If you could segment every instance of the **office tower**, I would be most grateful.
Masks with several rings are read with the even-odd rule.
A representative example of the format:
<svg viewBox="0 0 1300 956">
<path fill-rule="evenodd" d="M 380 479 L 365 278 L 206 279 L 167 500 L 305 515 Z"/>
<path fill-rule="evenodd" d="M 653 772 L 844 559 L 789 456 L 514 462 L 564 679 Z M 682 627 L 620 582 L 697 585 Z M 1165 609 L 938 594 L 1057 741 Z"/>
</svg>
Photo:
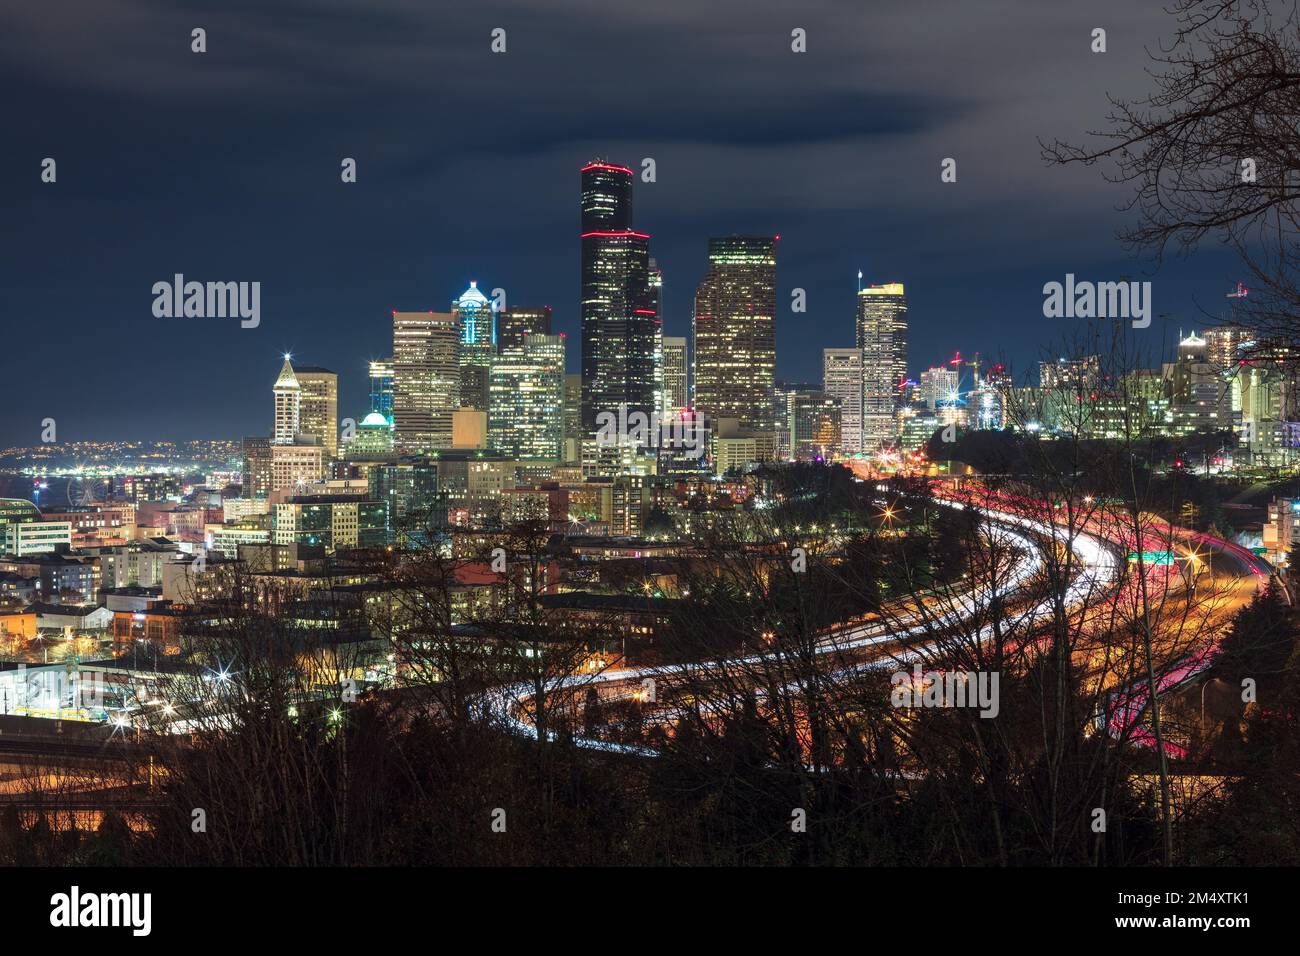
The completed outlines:
<svg viewBox="0 0 1300 956">
<path fill-rule="evenodd" d="M 286 353 L 280 373 L 273 387 L 274 399 L 274 417 L 272 443 L 280 445 L 289 445 L 294 443 L 300 431 L 301 388 L 291 363 L 291 356 Z"/>
<path fill-rule="evenodd" d="M 793 457 L 800 460 L 826 460 L 836 453 L 841 443 L 841 413 L 838 399 L 823 391 L 801 391 L 792 393 L 790 417 L 791 430 L 790 443 Z"/>
<path fill-rule="evenodd" d="M 456 318 L 461 335 L 461 363 L 488 367 L 496 350 L 496 332 L 495 313 L 492 302 L 477 288 L 477 281 L 471 281 L 469 288 L 452 303 L 452 313 Z"/>
<path fill-rule="evenodd" d="M 1230 375 L 1239 367 L 1255 342 L 1255 336 L 1248 328 L 1237 325 L 1224 325 L 1206 329 L 1203 334 L 1206 344 L 1206 357 L 1213 368 L 1222 375 Z"/>
<path fill-rule="evenodd" d="M 916 451 L 926 448 L 931 438 L 940 426 L 938 415 L 920 404 L 910 404 L 898 410 L 898 418 L 899 448 L 905 451 Z"/>
<path fill-rule="evenodd" d="M 393 407 L 393 361 L 391 357 L 383 360 L 373 360 L 369 362 L 370 410 L 382 414 L 391 422 Z"/>
<path fill-rule="evenodd" d="M 550 335 L 551 331 L 552 310 L 550 306 L 533 307 L 517 306 L 497 313 L 497 352 L 507 348 L 522 345 L 524 335 L 531 334 Z"/>
<path fill-rule="evenodd" d="M 327 461 L 323 444 L 299 442 L 291 444 L 272 444 L 270 451 L 270 492 L 294 488 L 300 488 L 326 478 Z"/>
<path fill-rule="evenodd" d="M 395 447 L 399 452 L 410 453 L 451 446 L 452 437 L 452 413 L 460 407 L 459 332 L 455 316 L 449 313 L 394 311 L 394 405 Z"/>
<path fill-rule="evenodd" d="M 775 316 L 776 238 L 734 236 L 709 240 L 709 268 L 697 290 L 693 323 L 694 347 L 694 407 L 709 419 L 738 418 L 741 429 L 768 432 L 773 430 L 772 407 L 775 366 Z"/>
<path fill-rule="evenodd" d="M 370 500 L 364 495 L 303 495 L 274 505 L 272 541 L 278 545 L 302 545 L 323 547 L 327 553 L 353 548 L 380 547 L 388 540 L 387 506 L 383 501 Z"/>
<path fill-rule="evenodd" d="M 582 376 L 578 374 L 566 374 L 564 389 L 564 437 L 565 443 L 564 460 L 567 465 L 580 461 L 583 435 L 581 415 L 582 391 Z"/>
<path fill-rule="evenodd" d="M 440 452 L 438 459 L 438 486 L 440 497 L 446 504 L 449 524 L 479 528 L 487 525 L 498 525 L 503 504 L 502 493 L 504 489 L 514 487 L 519 463 L 493 452 L 458 450 Z"/>
<path fill-rule="evenodd" d="M 708 423 L 711 430 L 709 437 L 712 449 L 714 473 L 720 475 L 735 468 L 746 471 L 753 465 L 781 457 L 779 451 L 783 434 L 774 430 L 757 432 L 742 429 L 737 418 L 723 418 Z M 789 444 L 790 433 L 788 429 L 784 433 L 785 445 Z"/>
<path fill-rule="evenodd" d="M 1210 362 L 1206 340 L 1193 332 L 1179 341 L 1177 359 L 1170 370 L 1172 408 L 1176 433 L 1182 434 L 1230 429 L 1232 425 L 1231 414 L 1231 393 L 1220 373 Z"/>
<path fill-rule="evenodd" d="M 295 373 L 300 386 L 300 401 L 299 426 L 300 432 L 313 436 L 325 446 L 327 459 L 338 458 L 338 425 L 337 408 L 338 378 L 337 373 L 320 367 L 303 366 L 296 369 Z"/>
<path fill-rule="evenodd" d="M 585 434 L 595 433 L 600 412 L 618 413 L 620 406 L 654 416 L 654 355 L 656 334 L 660 327 L 649 279 L 649 235 L 632 230 L 632 170 L 595 160 L 581 169 L 581 304 L 582 426 Z"/>
<path fill-rule="evenodd" d="M 1079 391 L 1092 390 L 1099 385 L 1101 376 L 1099 355 L 1076 359 L 1059 358 L 1056 362 L 1039 362 L 1039 389 L 1046 390 Z"/>
<path fill-rule="evenodd" d="M 1266 357 L 1270 349 L 1261 349 L 1255 335 L 1246 327 L 1234 324 L 1207 328 L 1203 334 L 1206 344 L 1206 360 L 1220 382 L 1218 418 L 1221 429 L 1239 429 L 1250 438 L 1264 439 L 1268 426 L 1261 431 L 1257 426 L 1264 420 L 1253 414 L 1248 417 L 1244 415 L 1247 404 L 1253 404 L 1257 412 L 1261 407 L 1260 402 L 1251 400 L 1261 398 L 1261 393 L 1251 389 L 1271 377 L 1262 374 L 1271 363 Z M 1248 456 L 1253 463 L 1259 463 L 1264 458 L 1253 454 Z"/>
<path fill-rule="evenodd" d="M 271 490 L 271 455 L 272 439 L 260 436 L 252 436 L 243 438 L 242 494 L 243 498 L 266 498 Z"/>
<path fill-rule="evenodd" d="M 521 345 L 504 349 L 491 369 L 488 432 L 489 445 L 494 451 L 520 461 L 534 460 L 561 461 L 564 451 L 565 336 L 561 335 L 526 335 Z"/>
<path fill-rule="evenodd" d="M 662 428 L 657 455 L 656 472 L 658 476 L 676 477 L 697 475 L 709 468 L 708 453 L 712 445 L 712 433 L 702 416 L 687 408 L 671 411 Z M 775 457 L 775 450 L 768 458 Z"/>
<path fill-rule="evenodd" d="M 387 517 L 390 530 L 390 539 L 398 537 L 401 532 L 446 526 L 446 506 L 440 494 L 438 465 L 436 460 L 414 458 L 376 466 L 368 472 L 368 493 L 371 500 L 384 502 L 387 506 Z"/>
<path fill-rule="evenodd" d="M 803 383 L 775 382 L 773 389 L 773 398 L 771 406 L 771 414 L 776 436 L 776 457 L 780 460 L 788 460 L 793 458 L 793 447 L 791 442 L 793 402 L 794 396 L 799 393 L 816 391 L 816 385 Z"/>
<path fill-rule="evenodd" d="M 669 336 L 663 338 L 663 370 L 664 410 L 666 414 L 690 407 L 689 374 L 687 338 Z"/>
<path fill-rule="evenodd" d="M 940 401 L 951 401 L 958 397 L 959 379 L 959 372 L 954 368 L 940 366 L 928 368 L 920 374 L 920 394 L 927 407 L 934 410 Z"/>
<path fill-rule="evenodd" d="M 469 288 L 451 304 L 460 332 L 460 374 L 459 395 L 460 407 L 486 411 L 488 407 L 488 372 L 497 349 L 496 318 L 492 303 L 478 290 L 476 282 L 471 282 Z"/>
<path fill-rule="evenodd" d="M 862 351 L 855 348 L 824 349 L 823 391 L 839 401 L 840 419 L 841 451 L 847 454 L 856 454 L 862 452 L 862 404 L 863 396 Z"/>
<path fill-rule="evenodd" d="M 1247 365 L 1240 370 L 1235 382 L 1240 412 L 1234 423 L 1238 434 L 1238 447 L 1235 453 L 1238 460 L 1244 459 L 1253 466 L 1274 467 L 1294 467 L 1297 455 L 1296 448 L 1297 392 L 1294 368 L 1276 361 L 1265 360 Z"/>
<path fill-rule="evenodd" d="M 657 412 L 662 412 L 666 405 L 664 379 L 663 292 L 663 281 L 662 270 L 658 267 L 655 258 L 651 257 L 649 261 L 649 283 L 653 305 L 658 321 L 655 333 L 654 356 L 654 407 Z"/>
<path fill-rule="evenodd" d="M 1096 421 L 1090 396 L 1103 385 L 1099 356 L 1093 355 L 1075 359 L 1059 358 L 1056 362 L 1046 361 L 1039 362 L 1039 389 L 1037 395 L 1022 403 L 1022 409 L 1029 409 L 1038 417 L 1040 426 L 1050 431 L 1087 432 L 1093 431 Z"/>
<path fill-rule="evenodd" d="M 972 427 L 982 430 L 1002 429 L 1005 418 L 1004 390 L 995 383 L 985 378 L 978 386 L 967 393 L 965 399 L 968 422 Z"/>
<path fill-rule="evenodd" d="M 874 451 L 881 443 L 892 443 L 896 436 L 895 411 L 898 405 L 898 384 L 906 379 L 907 365 L 907 302 L 903 283 L 866 286 L 859 291 L 857 310 L 857 345 L 863 354 L 864 397 L 863 402 L 863 435 L 864 451 Z"/>
</svg>

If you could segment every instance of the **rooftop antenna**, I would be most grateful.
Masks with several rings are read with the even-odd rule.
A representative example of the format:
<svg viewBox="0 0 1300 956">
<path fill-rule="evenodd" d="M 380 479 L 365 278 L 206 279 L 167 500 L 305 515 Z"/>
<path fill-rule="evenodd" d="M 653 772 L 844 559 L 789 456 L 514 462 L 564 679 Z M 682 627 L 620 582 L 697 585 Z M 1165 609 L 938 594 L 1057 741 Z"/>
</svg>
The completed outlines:
<svg viewBox="0 0 1300 956">
<path fill-rule="evenodd" d="M 858 293 L 862 292 L 862 285 L 863 273 L 860 268 L 857 273 L 858 285 Z"/>
</svg>

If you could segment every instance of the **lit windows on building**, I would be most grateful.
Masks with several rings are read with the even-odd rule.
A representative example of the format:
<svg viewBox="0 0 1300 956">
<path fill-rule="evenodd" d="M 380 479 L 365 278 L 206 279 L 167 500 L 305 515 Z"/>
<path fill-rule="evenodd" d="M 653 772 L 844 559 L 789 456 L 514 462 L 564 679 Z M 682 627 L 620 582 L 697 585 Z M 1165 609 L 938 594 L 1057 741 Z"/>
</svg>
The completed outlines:
<svg viewBox="0 0 1300 956">
<path fill-rule="evenodd" d="M 776 237 L 733 236 L 709 240 L 709 269 L 697 289 L 693 322 L 694 353 L 694 407 L 712 421 L 735 417 L 743 430 L 766 432 L 775 431 L 772 408 L 775 369 Z"/>
<path fill-rule="evenodd" d="M 503 349 L 490 371 L 488 431 L 489 447 L 499 453 L 521 461 L 538 460 L 561 461 L 564 455 L 565 341 L 564 335 L 526 335 L 520 345 Z"/>
<path fill-rule="evenodd" d="M 895 413 L 900 405 L 899 384 L 907 379 L 907 299 L 902 282 L 867 286 L 859 290 L 857 304 L 857 345 L 863 354 L 863 449 L 872 452 L 883 443 L 893 443 L 897 433 Z"/>
<path fill-rule="evenodd" d="M 393 367 L 394 377 L 393 414 L 396 449 L 404 453 L 415 453 L 450 446 L 452 439 L 452 413 L 460 407 L 460 340 L 456 318 L 452 313 L 393 311 L 394 347 Z"/>
<path fill-rule="evenodd" d="M 656 346 L 661 327 L 650 277 L 649 236 L 632 229 L 632 170 L 596 160 L 581 169 L 581 315 L 582 427 L 585 434 L 595 433 L 599 413 L 613 411 L 623 405 L 650 416 L 655 412 Z"/>
</svg>

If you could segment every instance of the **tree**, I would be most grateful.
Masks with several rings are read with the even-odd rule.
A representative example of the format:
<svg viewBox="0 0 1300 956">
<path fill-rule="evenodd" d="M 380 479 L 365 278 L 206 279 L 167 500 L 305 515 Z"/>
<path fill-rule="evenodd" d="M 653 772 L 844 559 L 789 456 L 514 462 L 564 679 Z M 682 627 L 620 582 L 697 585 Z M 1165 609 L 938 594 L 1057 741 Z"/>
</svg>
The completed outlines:
<svg viewBox="0 0 1300 956">
<path fill-rule="evenodd" d="M 1242 318 L 1283 341 L 1294 340 L 1300 325 L 1300 180 L 1297 176 L 1300 130 L 1294 122 L 1295 104 L 1300 94 L 1300 22 L 1294 2 L 1262 0 L 1175 0 L 1170 9 L 1176 24 L 1171 43 L 1151 56 L 1154 92 L 1133 102 L 1112 97 L 1107 127 L 1091 134 L 1102 143 L 1078 147 L 1058 140 L 1043 146 L 1044 159 L 1053 163 L 1103 164 L 1107 179 L 1133 187 L 1126 207 L 1138 212 L 1136 224 L 1120 233 L 1129 248 L 1152 251 L 1160 258 L 1172 247 L 1185 253 L 1210 237 L 1235 249 L 1253 277 L 1249 297 L 1242 301 Z"/>
</svg>

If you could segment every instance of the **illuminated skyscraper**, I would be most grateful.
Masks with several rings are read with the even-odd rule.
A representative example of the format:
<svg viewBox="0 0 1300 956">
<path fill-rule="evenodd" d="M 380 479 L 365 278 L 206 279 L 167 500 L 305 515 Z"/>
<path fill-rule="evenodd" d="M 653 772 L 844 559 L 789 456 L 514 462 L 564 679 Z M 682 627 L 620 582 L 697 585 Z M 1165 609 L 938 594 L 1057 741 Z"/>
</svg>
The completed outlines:
<svg viewBox="0 0 1300 956">
<path fill-rule="evenodd" d="M 585 433 L 595 433 L 599 412 L 617 412 L 621 404 L 650 416 L 655 412 L 655 343 L 660 326 L 650 282 L 649 263 L 649 235 L 632 230 L 632 170 L 595 160 L 581 169 L 581 244 L 582 424 Z"/>
<path fill-rule="evenodd" d="M 655 258 L 651 257 L 649 261 L 649 285 L 658 322 L 655 332 L 654 357 L 654 407 L 658 412 L 665 408 L 663 314 L 663 279 L 662 270 L 657 266 Z"/>
<path fill-rule="evenodd" d="M 290 445 L 294 443 L 300 430 L 301 387 L 291 364 L 291 356 L 286 353 L 280 373 L 273 387 L 274 397 L 274 418 L 272 443 L 279 445 Z"/>
<path fill-rule="evenodd" d="M 496 318 L 492 303 L 478 290 L 476 282 L 472 281 L 468 289 L 452 303 L 452 311 L 460 331 L 460 374 L 459 397 L 461 407 L 487 411 L 489 399 L 488 390 L 489 370 L 497 349 Z"/>
<path fill-rule="evenodd" d="M 688 351 L 688 345 L 686 337 L 663 337 L 664 401 L 664 412 L 671 412 L 690 407 Z"/>
<path fill-rule="evenodd" d="M 326 470 L 327 452 L 320 436 L 302 437 L 305 430 L 302 418 L 303 388 L 291 363 L 291 356 L 286 354 L 280 373 L 273 387 L 274 399 L 274 425 L 269 445 L 245 442 L 247 480 L 251 495 L 260 495 L 318 480 L 324 476 Z"/>
<path fill-rule="evenodd" d="M 1171 394 L 1175 428 L 1182 433 L 1205 432 L 1230 429 L 1232 425 L 1230 414 L 1225 415 L 1225 409 L 1231 413 L 1231 392 L 1217 368 L 1210 363 L 1206 339 L 1193 332 L 1181 339 L 1178 345 L 1178 357 L 1171 370 Z"/>
<path fill-rule="evenodd" d="M 1092 390 L 1100 386 L 1101 380 L 1100 356 L 1093 355 L 1077 359 L 1060 358 L 1055 362 L 1039 362 L 1039 389 L 1046 391 L 1056 391 L 1075 392 Z"/>
<path fill-rule="evenodd" d="M 565 339 L 563 335 L 532 334 L 524 337 L 522 344 L 504 349 L 493 365 L 490 375 L 490 405 L 488 425 L 489 447 L 511 459 L 559 461 L 564 457 Z"/>
<path fill-rule="evenodd" d="M 1235 325 L 1223 325 L 1206 329 L 1203 334 L 1206 344 L 1206 357 L 1211 366 L 1221 375 L 1227 378 L 1235 374 L 1250 354 L 1250 349 L 1255 343 L 1255 334 L 1246 327 Z"/>
<path fill-rule="evenodd" d="M 324 368 L 303 366 L 295 370 L 300 387 L 300 431 L 313 436 L 325 446 L 327 458 L 338 458 L 337 373 Z"/>
<path fill-rule="evenodd" d="M 862 405 L 863 397 L 862 352 L 857 348 L 824 349 L 823 391 L 838 400 L 840 420 L 840 450 L 848 455 L 862 452 Z"/>
<path fill-rule="evenodd" d="M 733 237 L 709 239 L 709 269 L 697 290 L 693 323 L 694 345 L 694 407 L 712 423 L 722 418 L 736 418 L 744 430 L 769 432 L 775 429 L 772 413 L 775 355 L 776 237 Z"/>
<path fill-rule="evenodd" d="M 266 498 L 271 491 L 272 475 L 272 439 L 262 436 L 250 436 L 243 439 L 242 494 L 243 498 Z"/>
<path fill-rule="evenodd" d="M 489 366 L 496 349 L 496 331 L 495 314 L 492 303 L 477 287 L 477 281 L 471 281 L 469 288 L 452 303 L 452 312 L 457 320 L 461 336 L 461 363 Z"/>
<path fill-rule="evenodd" d="M 857 344 L 863 355 L 864 396 L 863 401 L 863 439 L 865 451 L 872 451 L 882 443 L 893 442 L 897 434 L 895 415 L 899 397 L 898 384 L 907 378 L 907 302 L 903 283 L 866 286 L 858 292 L 857 325 Z"/>
<path fill-rule="evenodd" d="M 949 402 L 958 399 L 959 373 L 955 367 L 936 366 L 923 371 L 920 376 L 920 394 L 929 409 L 936 409 L 941 401 Z"/>
<path fill-rule="evenodd" d="M 452 413 L 460 407 L 459 331 L 455 315 L 448 313 L 394 311 L 394 403 L 395 449 L 403 453 L 421 452 L 427 449 L 450 447 L 452 440 Z"/>
<path fill-rule="evenodd" d="M 370 398 L 370 410 L 384 415 L 391 423 L 393 410 L 393 359 L 389 358 L 382 360 L 372 360 L 369 364 Z"/>
<path fill-rule="evenodd" d="M 550 335 L 551 331 L 552 310 L 550 306 L 533 307 L 518 306 L 499 312 L 497 318 L 497 342 L 498 352 L 522 345 L 524 336 L 530 334 Z"/>
</svg>

